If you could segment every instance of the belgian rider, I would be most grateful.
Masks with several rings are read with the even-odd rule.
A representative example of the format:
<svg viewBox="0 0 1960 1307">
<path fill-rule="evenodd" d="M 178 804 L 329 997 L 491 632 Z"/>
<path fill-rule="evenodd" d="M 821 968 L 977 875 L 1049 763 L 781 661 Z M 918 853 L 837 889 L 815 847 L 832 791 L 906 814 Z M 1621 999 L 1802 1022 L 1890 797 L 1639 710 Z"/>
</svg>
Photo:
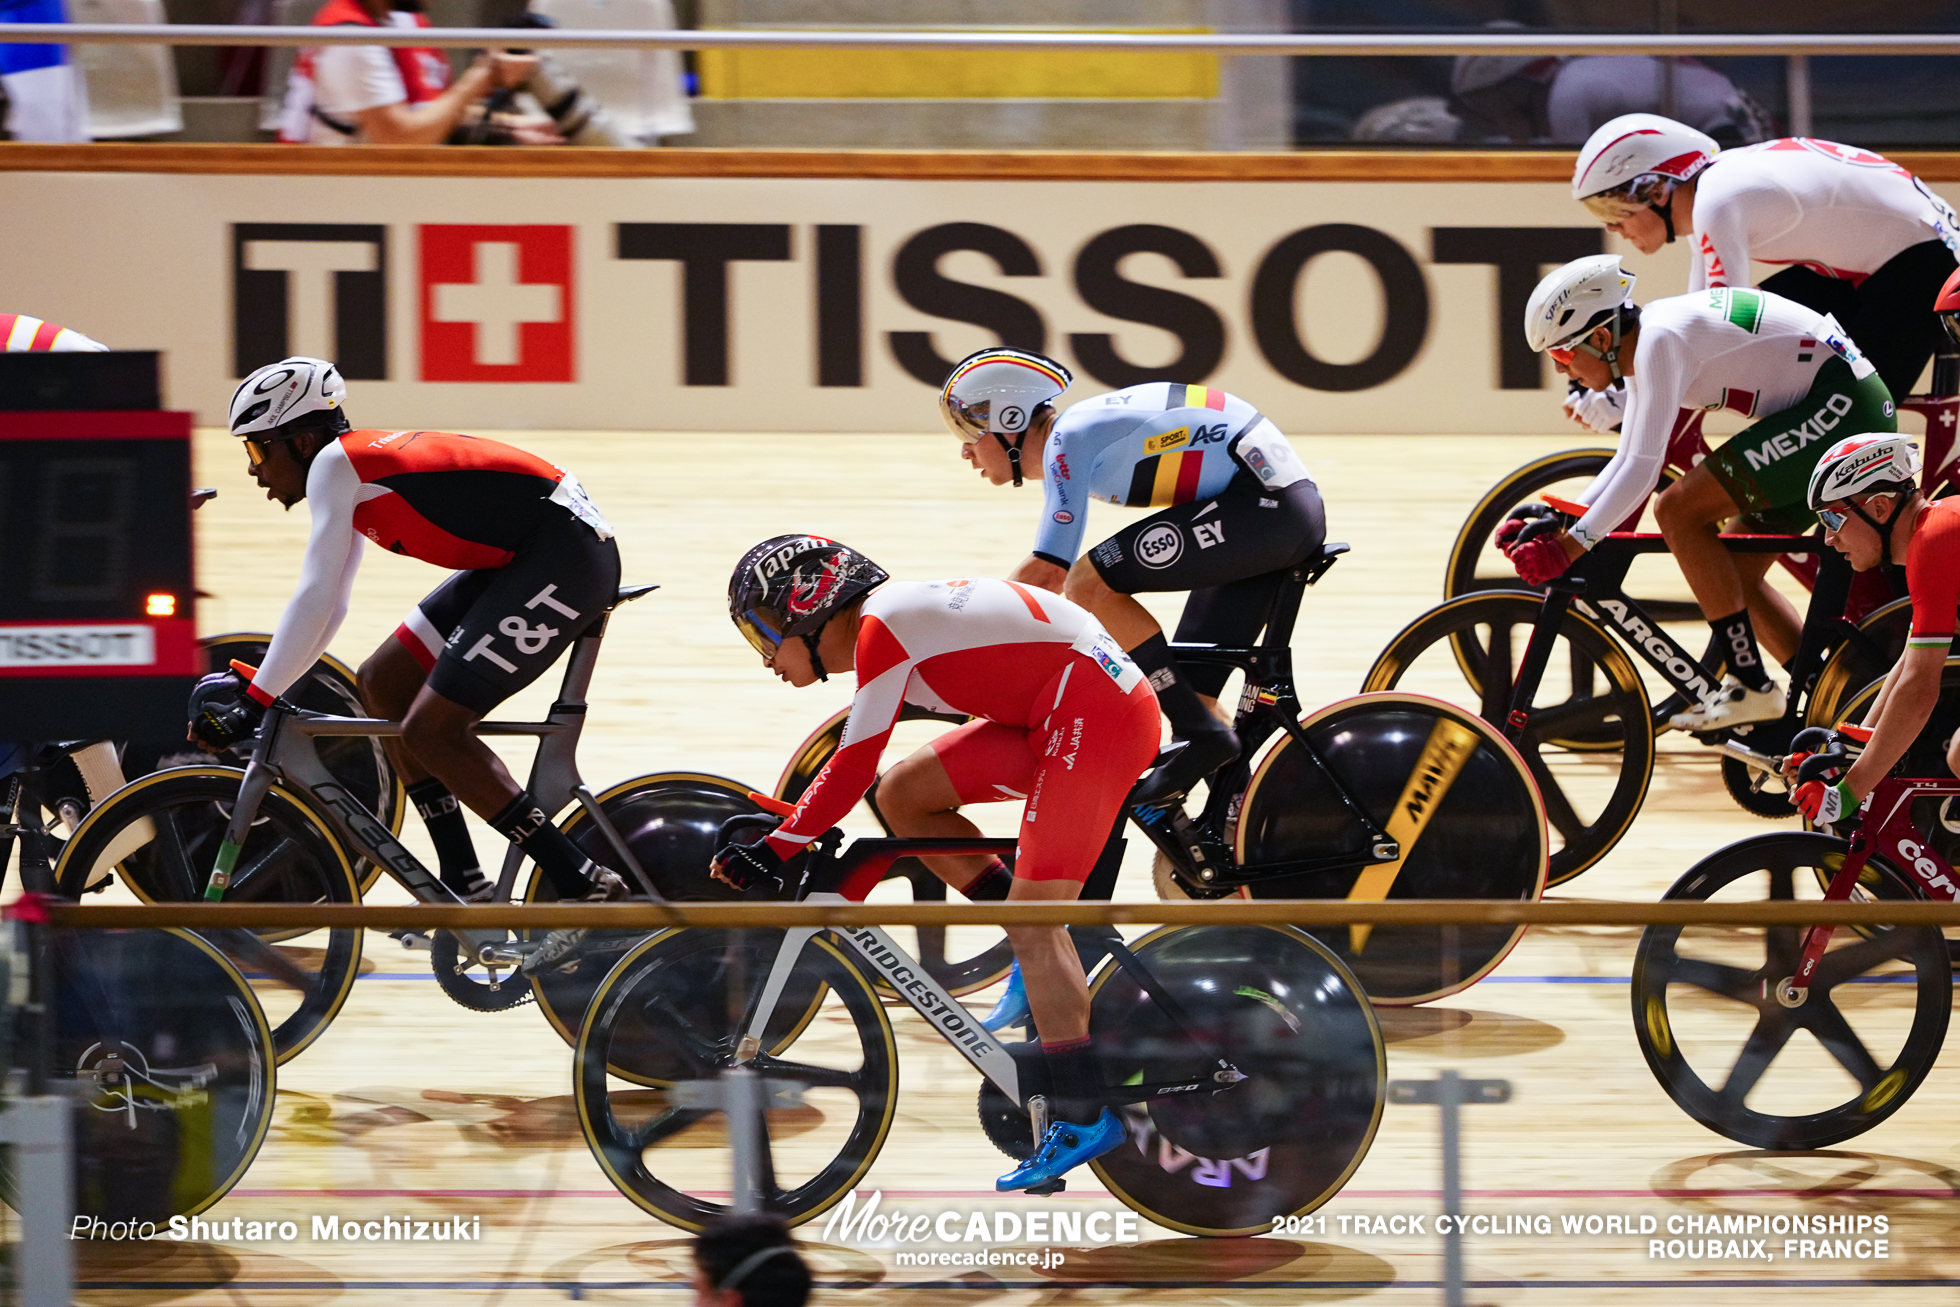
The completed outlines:
<svg viewBox="0 0 1960 1307">
<path fill-rule="evenodd" d="M 954 368 L 939 394 L 942 418 L 963 443 L 962 456 L 993 484 L 1023 484 L 1029 456 L 1045 493 L 1031 553 L 1008 578 L 1061 594 L 1091 612 L 1148 675 L 1171 726 L 1173 741 L 1134 797 L 1140 802 L 1169 802 L 1239 754 L 1237 735 L 1213 713 L 1227 670 L 1179 668 L 1158 623 L 1133 596 L 1139 593 L 1189 591 L 1176 639 L 1245 646 L 1258 639 L 1285 569 L 1315 554 L 1325 536 L 1322 499 L 1304 463 L 1279 429 L 1247 401 L 1213 388 L 1182 383 L 1150 382 L 1077 402 L 1060 413 L 1054 404 L 1073 379 L 1063 365 L 1026 350 L 994 348 L 976 352 Z M 1090 499 L 1154 510 L 1081 554 Z M 889 784 L 879 791 L 886 811 L 905 796 Z"/>
</svg>

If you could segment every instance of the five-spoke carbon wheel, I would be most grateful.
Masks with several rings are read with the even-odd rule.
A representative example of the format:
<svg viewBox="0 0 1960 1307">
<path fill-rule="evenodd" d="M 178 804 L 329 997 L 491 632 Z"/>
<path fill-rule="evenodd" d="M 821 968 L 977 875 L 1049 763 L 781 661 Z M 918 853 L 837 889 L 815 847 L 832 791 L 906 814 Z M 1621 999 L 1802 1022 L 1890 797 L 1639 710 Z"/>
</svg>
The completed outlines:
<svg viewBox="0 0 1960 1307">
<path fill-rule="evenodd" d="M 1631 992 L 1635 1035 L 1650 1068 L 1672 1100 L 1702 1125 L 1740 1143 L 1760 1148 L 1796 1150 L 1828 1147 L 1871 1128 L 1902 1106 L 1929 1072 L 1941 1048 L 1953 998 L 1947 945 L 1937 927 L 1836 929 L 1803 1002 L 1787 1007 L 1778 997 L 1780 983 L 1793 976 L 1804 946 L 1805 927 L 1652 927 L 1644 931 L 1634 962 Z M 1700 862 L 1668 891 L 1667 900 L 1758 901 L 1817 900 L 1845 857 L 1845 841 L 1816 833 L 1786 832 L 1744 840 Z M 1874 856 L 1861 871 L 1853 901 L 1912 900 L 1918 896 L 1898 869 Z"/>
<path fill-rule="evenodd" d="M 597 989 L 576 1042 L 574 1080 L 581 1128 L 602 1169 L 629 1199 L 664 1221 L 694 1231 L 728 1210 L 729 1161 L 726 1117 L 714 1108 L 672 1105 L 666 1087 L 677 1081 L 711 1082 L 734 1062 L 738 1035 L 784 939 L 783 932 L 694 929 L 661 932 L 629 951 Z M 821 934 L 805 942 L 790 980 L 790 991 L 822 995 L 819 1005 L 782 1001 L 750 1066 L 764 1080 L 787 1080 L 802 1086 L 802 1106 L 772 1108 L 767 1116 L 771 1163 L 763 1185 L 764 1207 L 795 1224 L 817 1216 L 849 1192 L 870 1167 L 888 1134 L 897 1102 L 898 1066 L 893 1031 L 880 999 L 840 945 Z"/>
<path fill-rule="evenodd" d="M 225 767 L 169 768 L 134 781 L 91 812 L 64 849 L 55 873 L 60 893 L 73 897 L 109 867 L 145 903 L 201 902 L 243 780 L 243 771 Z M 319 1037 L 347 999 L 360 965 L 362 932 L 354 927 L 311 931 L 238 929 L 202 932 L 250 980 L 270 1023 L 279 1062 L 290 1060 Z M 361 895 L 348 859 L 333 835 L 293 794 L 275 785 L 263 799 L 223 898 L 228 904 L 356 904 Z"/>
</svg>

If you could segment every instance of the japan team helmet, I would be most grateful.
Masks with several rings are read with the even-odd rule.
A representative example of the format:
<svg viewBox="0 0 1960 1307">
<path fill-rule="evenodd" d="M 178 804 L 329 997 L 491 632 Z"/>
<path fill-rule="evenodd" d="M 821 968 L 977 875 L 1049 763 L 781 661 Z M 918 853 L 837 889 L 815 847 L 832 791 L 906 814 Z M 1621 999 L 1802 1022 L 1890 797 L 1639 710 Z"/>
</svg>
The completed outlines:
<svg viewBox="0 0 1960 1307">
<path fill-rule="evenodd" d="M 1621 308 L 1631 303 L 1637 277 L 1622 268 L 1619 255 L 1586 256 L 1563 265 L 1540 281 L 1528 300 L 1524 327 L 1530 347 L 1535 353 L 1564 346 L 1614 318 Z"/>
<path fill-rule="evenodd" d="M 1712 137 L 1684 124 L 1654 114 L 1636 113 L 1613 118 L 1595 131 L 1579 153 L 1572 182 L 1572 196 L 1603 222 L 1614 223 L 1641 209 L 1666 204 L 1677 184 L 1688 181 L 1714 161 L 1721 149 Z"/>
<path fill-rule="evenodd" d="M 1033 352 L 1004 347 L 979 350 L 956 365 L 940 390 L 940 413 L 950 431 L 966 443 L 972 443 L 991 433 L 1011 435 L 1026 431 L 1039 407 L 1058 398 L 1072 382 L 1072 374 L 1060 363 Z"/>
<path fill-rule="evenodd" d="M 1811 511 L 1862 494 L 1913 490 L 1921 467 L 1920 456 L 1908 437 L 1894 432 L 1848 436 L 1829 447 L 1814 466 L 1805 499 Z"/>
<path fill-rule="evenodd" d="M 279 429 L 298 422 L 302 428 L 325 428 L 344 432 L 349 426 L 343 410 L 346 394 L 345 383 L 334 364 L 317 358 L 294 356 L 257 369 L 242 381 L 235 392 L 230 405 L 230 429 L 234 435 L 264 441 L 275 438 Z"/>
<path fill-rule="evenodd" d="M 751 548 L 736 565 L 727 590 L 731 619 L 748 641 L 763 657 L 771 657 L 786 637 L 814 635 L 836 613 L 890 578 L 871 559 L 836 541 L 813 535 L 783 535 L 766 540 Z"/>
</svg>

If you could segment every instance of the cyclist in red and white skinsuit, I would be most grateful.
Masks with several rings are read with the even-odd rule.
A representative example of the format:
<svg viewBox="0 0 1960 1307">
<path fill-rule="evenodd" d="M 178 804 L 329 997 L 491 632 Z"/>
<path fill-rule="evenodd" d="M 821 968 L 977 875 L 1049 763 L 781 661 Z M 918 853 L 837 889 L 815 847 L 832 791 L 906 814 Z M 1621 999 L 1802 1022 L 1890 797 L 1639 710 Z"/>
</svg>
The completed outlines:
<svg viewBox="0 0 1960 1307">
<path fill-rule="evenodd" d="M 1929 501 L 1918 491 L 1919 456 L 1906 436 L 1891 433 L 1851 436 L 1831 446 L 1818 461 L 1809 486 L 1809 502 L 1826 527 L 1825 539 L 1860 572 L 1903 560 L 1912 604 L 1912 618 L 1906 647 L 1887 675 L 1862 724 L 1870 736 L 1862 755 L 1836 783 L 1813 780 L 1796 789 L 1796 805 L 1814 821 L 1828 825 L 1854 810 L 1899 761 L 1924 729 L 1941 694 L 1943 672 L 1960 618 L 1960 498 Z M 1947 766 L 1960 777 L 1959 734 L 1948 745 Z M 1785 766 L 1792 778 L 1797 758 Z"/>
<path fill-rule="evenodd" d="M 1073 900 L 1097 860 L 1129 791 L 1158 751 L 1159 709 L 1147 679 L 1089 612 L 1051 592 L 993 578 L 893 583 L 866 558 L 821 537 L 791 536 L 764 541 L 743 558 L 730 582 L 731 615 L 777 676 L 802 687 L 833 671 L 856 670 L 858 686 L 840 747 L 782 825 L 754 846 L 732 842 L 715 855 L 717 873 L 743 887 L 779 874 L 784 862 L 841 820 L 870 788 L 889 737 L 906 703 L 975 718 L 898 763 L 940 799 L 937 810 L 894 832 L 900 836 L 974 838 L 980 832 L 957 811 L 962 804 L 1026 799 L 1013 873 L 986 857 L 927 858 L 934 872 L 976 900 Z M 1098 1101 L 1102 1088 L 1088 1041 L 1088 987 L 1075 949 L 1063 927 L 1009 928 L 1054 1086 L 1055 1123 L 1035 1157 L 997 1184 L 1003 1190 L 1027 1188 L 1118 1145 L 1124 1136 L 1121 1121 Z M 844 887 L 846 897 L 862 898 L 870 883 Z"/>
<path fill-rule="evenodd" d="M 296 356 L 256 371 L 241 384 L 232 401 L 231 427 L 244 441 L 254 479 L 287 509 L 304 498 L 313 518 L 301 580 L 249 685 L 227 672 L 204 678 L 193 698 L 192 738 L 213 751 L 254 735 L 265 707 L 311 669 L 346 616 L 365 543 L 454 570 L 360 668 L 360 685 L 367 710 L 404 721 L 402 736 L 383 742 L 438 847 L 444 884 L 463 898 L 487 896 L 457 800 L 526 851 L 561 898 L 620 897 L 623 889 L 614 873 L 593 863 L 563 834 L 471 730 L 490 710 L 540 675 L 616 602 L 620 563 L 611 530 L 572 475 L 539 457 L 497 442 L 444 432 L 348 430 L 344 383 L 330 362 Z M 524 964 L 530 970 L 562 957 L 584 935 L 557 931 Z"/>
<path fill-rule="evenodd" d="M 1944 340 L 1932 306 L 1942 283 L 1955 271 L 1960 229 L 1954 210 L 1908 171 L 1876 153 L 1828 141 L 1792 137 L 1724 150 L 1703 133 L 1656 114 L 1629 114 L 1603 125 L 1586 144 L 1575 166 L 1573 197 L 1646 255 L 1679 237 L 1693 241 L 1689 289 L 1755 286 L 1754 262 L 1780 267 L 1760 287 L 1837 319 L 1896 398 L 1912 392 L 1928 360 Z M 1595 430 L 1608 431 L 1619 421 L 1619 407 L 1612 391 L 1568 400 L 1568 410 Z"/>
<path fill-rule="evenodd" d="M 28 315 L 0 313 L 0 352 L 13 353 L 36 352 L 106 352 L 108 347 L 79 333 Z"/>
</svg>

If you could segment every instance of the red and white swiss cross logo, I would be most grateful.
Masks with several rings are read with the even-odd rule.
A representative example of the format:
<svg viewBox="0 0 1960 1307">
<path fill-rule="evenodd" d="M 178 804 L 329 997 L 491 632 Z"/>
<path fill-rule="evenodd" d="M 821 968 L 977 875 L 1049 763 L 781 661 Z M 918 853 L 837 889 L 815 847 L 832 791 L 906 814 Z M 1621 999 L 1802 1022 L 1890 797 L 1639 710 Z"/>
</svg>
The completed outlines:
<svg viewBox="0 0 1960 1307">
<path fill-rule="evenodd" d="M 573 253 L 573 228 L 568 225 L 422 225 L 420 231 L 421 378 L 427 381 L 480 382 L 570 382 L 575 381 Z"/>
</svg>

